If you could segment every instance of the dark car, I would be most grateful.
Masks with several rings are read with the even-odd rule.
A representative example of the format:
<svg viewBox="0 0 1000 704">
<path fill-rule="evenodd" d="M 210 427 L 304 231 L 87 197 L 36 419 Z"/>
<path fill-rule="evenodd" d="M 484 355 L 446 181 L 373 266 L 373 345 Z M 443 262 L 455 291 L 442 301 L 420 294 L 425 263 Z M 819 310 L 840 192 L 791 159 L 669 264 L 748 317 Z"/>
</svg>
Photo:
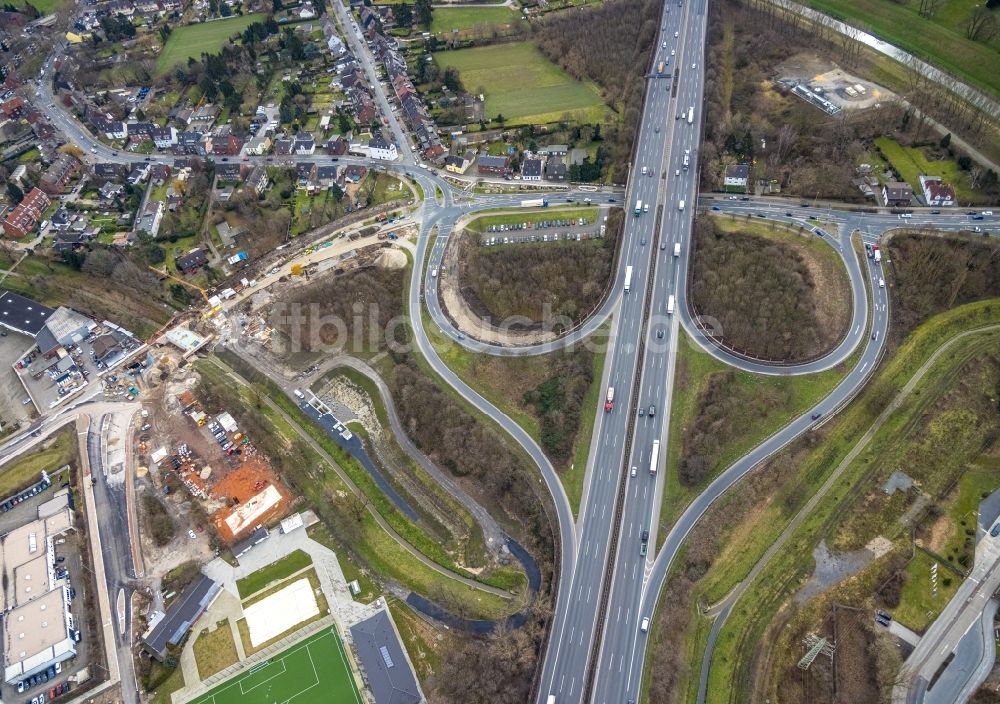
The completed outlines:
<svg viewBox="0 0 1000 704">
<path fill-rule="evenodd" d="M 641 539 L 643 542 L 648 541 L 649 537 L 649 531 L 647 530 L 643 530 L 641 535 Z"/>
<path fill-rule="evenodd" d="M 1000 523 L 996 523 L 998 524 L 994 525 L 990 532 L 991 537 L 997 537 L 1000 533 Z"/>
<path fill-rule="evenodd" d="M 787 212 L 784 214 L 788 217 L 793 217 L 793 215 L 791 211 Z"/>
<path fill-rule="evenodd" d="M 820 418 L 822 414 L 823 413 L 817 412 L 811 415 L 811 420 L 816 420 Z"/>
<path fill-rule="evenodd" d="M 609 197 L 608 201 L 609 203 L 613 203 L 617 201 L 616 200 L 614 197 Z"/>
</svg>

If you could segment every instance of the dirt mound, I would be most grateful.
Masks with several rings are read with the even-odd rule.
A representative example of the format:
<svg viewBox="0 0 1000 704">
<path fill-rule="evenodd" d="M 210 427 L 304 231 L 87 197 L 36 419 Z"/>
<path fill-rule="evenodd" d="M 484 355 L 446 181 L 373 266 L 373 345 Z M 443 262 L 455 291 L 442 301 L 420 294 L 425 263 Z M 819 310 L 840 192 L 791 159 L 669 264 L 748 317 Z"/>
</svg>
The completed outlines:
<svg viewBox="0 0 1000 704">
<path fill-rule="evenodd" d="M 407 258 L 404 252 L 398 249 L 392 248 L 385 248 L 374 262 L 376 267 L 387 269 L 402 269 L 406 267 L 407 263 Z"/>
</svg>

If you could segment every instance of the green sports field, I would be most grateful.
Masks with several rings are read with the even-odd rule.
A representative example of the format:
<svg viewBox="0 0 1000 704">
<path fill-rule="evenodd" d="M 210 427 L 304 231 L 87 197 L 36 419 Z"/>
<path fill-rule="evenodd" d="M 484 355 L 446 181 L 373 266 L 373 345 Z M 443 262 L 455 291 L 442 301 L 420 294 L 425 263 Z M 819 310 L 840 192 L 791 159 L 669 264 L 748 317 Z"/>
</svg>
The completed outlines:
<svg viewBox="0 0 1000 704">
<path fill-rule="evenodd" d="M 199 58 L 202 53 L 215 54 L 234 35 L 240 33 L 253 22 L 265 19 L 264 15 L 259 13 L 179 27 L 171 33 L 157 61 L 156 71 L 159 75 L 165 73 L 179 63 L 186 65 L 188 58 Z"/>
<path fill-rule="evenodd" d="M 191 704 L 361 704 L 362 700 L 356 688 L 339 637 L 332 627 L 323 631 L 256 665 L 192 701 Z"/>
<path fill-rule="evenodd" d="M 482 90 L 486 99 L 485 114 L 492 119 L 501 113 L 508 124 L 543 124 L 562 120 L 566 116 L 578 122 L 600 122 L 607 111 L 595 84 L 575 80 L 560 67 L 547 59 L 533 44 L 524 41 L 484 47 L 434 53 L 435 61 L 443 68 L 456 67 L 466 90 L 476 93 Z"/>
</svg>

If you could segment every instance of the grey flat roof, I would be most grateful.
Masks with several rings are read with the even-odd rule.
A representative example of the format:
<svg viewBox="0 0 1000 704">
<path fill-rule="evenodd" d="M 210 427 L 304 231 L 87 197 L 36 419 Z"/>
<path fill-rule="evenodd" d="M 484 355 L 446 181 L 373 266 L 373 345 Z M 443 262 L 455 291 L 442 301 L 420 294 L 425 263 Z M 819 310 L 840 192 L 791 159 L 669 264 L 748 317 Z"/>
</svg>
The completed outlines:
<svg viewBox="0 0 1000 704">
<path fill-rule="evenodd" d="M 371 617 L 350 627 L 356 650 L 376 704 L 418 704 L 424 700 L 411 666 L 387 611 L 381 610 Z"/>
<path fill-rule="evenodd" d="M 143 637 L 143 642 L 159 659 L 165 655 L 167 646 L 177 644 L 212 601 L 222 587 L 204 574 L 199 573 L 198 578 L 186 587 L 156 626 Z"/>
<path fill-rule="evenodd" d="M 55 310 L 20 295 L 7 291 L 1 291 L 0 296 L 0 324 L 12 330 L 34 336 L 41 330 L 47 319 Z"/>
</svg>

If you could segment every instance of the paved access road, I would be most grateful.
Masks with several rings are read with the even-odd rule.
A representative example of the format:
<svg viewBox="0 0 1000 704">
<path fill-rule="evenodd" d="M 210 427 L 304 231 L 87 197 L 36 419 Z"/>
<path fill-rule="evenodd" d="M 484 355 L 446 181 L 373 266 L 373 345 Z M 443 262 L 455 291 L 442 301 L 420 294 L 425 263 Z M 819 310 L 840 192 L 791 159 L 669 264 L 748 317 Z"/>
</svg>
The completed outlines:
<svg viewBox="0 0 1000 704">
<path fill-rule="evenodd" d="M 986 661 L 991 666 L 993 659 L 982 656 L 994 652 L 993 643 L 984 645 L 984 640 L 993 641 L 992 617 L 984 624 L 984 613 L 996 613 L 996 603 L 992 597 L 1000 587 L 1000 538 L 989 535 L 982 526 L 978 526 L 979 533 L 974 566 L 955 594 L 926 632 L 905 662 L 903 668 L 905 681 L 893 690 L 893 704 L 906 704 L 924 702 L 963 702 L 970 696 L 973 688 L 964 686 L 970 680 L 977 685 L 981 680 L 976 673 Z M 947 662 L 952 669 L 952 664 L 971 664 L 971 669 L 962 676 L 934 677 Z"/>
</svg>

